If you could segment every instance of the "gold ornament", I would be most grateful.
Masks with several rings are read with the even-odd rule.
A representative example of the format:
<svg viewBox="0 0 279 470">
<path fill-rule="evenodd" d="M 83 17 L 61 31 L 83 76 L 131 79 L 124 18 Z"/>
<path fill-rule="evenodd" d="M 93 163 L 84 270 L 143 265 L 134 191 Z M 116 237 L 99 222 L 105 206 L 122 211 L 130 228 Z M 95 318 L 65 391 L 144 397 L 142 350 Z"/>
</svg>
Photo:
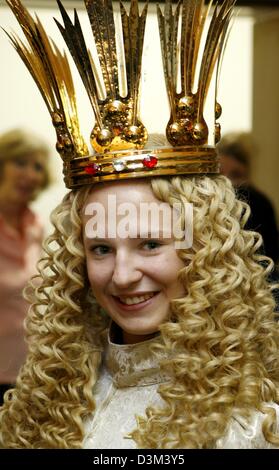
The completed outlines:
<svg viewBox="0 0 279 470">
<path fill-rule="evenodd" d="M 209 87 L 215 70 L 217 76 L 235 0 L 223 0 L 215 5 L 203 49 L 201 50 L 206 19 L 213 2 L 207 7 L 204 0 L 182 0 L 174 7 L 172 0 L 166 0 L 164 11 L 158 6 L 158 19 L 165 78 L 171 114 L 166 130 L 166 135 L 171 147 L 145 149 L 148 133 L 139 116 L 139 94 L 143 48 L 148 2 L 144 2 L 143 10 L 139 12 L 138 0 L 131 0 L 129 13 L 120 1 L 122 43 L 118 49 L 116 45 L 117 30 L 111 0 L 84 0 L 96 46 L 99 64 L 94 63 L 95 55 L 87 48 L 76 10 L 72 21 L 61 2 L 57 0 L 64 25 L 55 20 L 73 58 L 87 92 L 95 117 L 95 122 L 89 139 L 95 152 L 91 155 L 80 130 L 73 81 L 67 58 L 48 37 L 38 18 L 33 19 L 20 0 L 5 0 L 17 18 L 26 39 L 25 43 L 15 35 L 8 34 L 15 48 L 29 70 L 37 85 L 48 108 L 57 137 L 56 148 L 64 162 L 65 184 L 70 188 L 76 188 L 101 181 L 165 175 L 219 173 L 219 165 L 215 147 L 208 144 L 209 129 L 204 116 L 204 110 Z M 215 140 L 220 139 L 220 126 L 216 121 L 221 116 L 221 106 L 216 100 L 215 113 Z M 125 70 L 126 97 L 120 90 L 120 79 L 118 70 Z M 198 58 L 200 51 L 202 58 L 198 68 Z M 182 90 L 177 92 L 179 82 Z M 154 115 L 161 111 L 154 109 Z"/>
</svg>

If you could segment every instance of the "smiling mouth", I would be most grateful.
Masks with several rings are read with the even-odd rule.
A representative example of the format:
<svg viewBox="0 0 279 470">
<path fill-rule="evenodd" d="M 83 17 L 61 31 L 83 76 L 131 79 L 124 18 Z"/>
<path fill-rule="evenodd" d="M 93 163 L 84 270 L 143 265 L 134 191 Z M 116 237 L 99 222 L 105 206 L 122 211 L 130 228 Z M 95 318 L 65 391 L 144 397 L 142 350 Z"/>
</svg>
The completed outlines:
<svg viewBox="0 0 279 470">
<path fill-rule="evenodd" d="M 152 292 L 152 293 L 139 296 L 129 297 L 120 297 L 114 296 L 121 304 L 126 305 L 135 305 L 143 303 L 155 296 L 159 292 Z"/>
</svg>

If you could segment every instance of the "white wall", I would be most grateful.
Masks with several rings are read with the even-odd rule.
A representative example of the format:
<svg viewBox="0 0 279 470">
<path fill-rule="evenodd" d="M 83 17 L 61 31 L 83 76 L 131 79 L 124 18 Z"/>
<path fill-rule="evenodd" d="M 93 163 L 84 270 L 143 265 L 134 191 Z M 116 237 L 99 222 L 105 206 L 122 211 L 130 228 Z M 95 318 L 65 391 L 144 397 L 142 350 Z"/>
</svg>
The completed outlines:
<svg viewBox="0 0 279 470">
<path fill-rule="evenodd" d="M 55 146 L 55 134 L 47 111 L 43 101 L 29 73 L 17 55 L 4 32 L 0 31 L 0 58 L 1 62 L 0 87 L 0 132 L 5 131 L 13 127 L 22 126 L 26 127 L 45 138 L 51 148 Z M 251 130 L 252 124 L 252 61 L 253 21 L 252 17 L 240 17 L 235 20 L 224 61 L 219 93 L 219 99 L 223 108 L 223 113 L 221 121 L 223 132 L 231 130 Z M 144 56 L 142 96 L 142 119 L 150 132 L 163 132 L 169 118 L 169 114 L 165 89 L 163 85 L 163 77 L 155 5 L 151 5 L 149 10 L 152 14 L 148 17 Z M 40 213 L 44 219 L 48 230 L 50 229 L 48 218 L 51 211 L 58 203 L 65 191 L 62 180 L 61 163 L 58 155 L 53 149 L 52 162 L 57 179 L 57 183 L 36 202 L 35 207 Z M 94 123 L 92 111 L 86 95 L 82 88 L 80 80 L 74 70 L 77 83 L 80 117 L 84 136 L 88 138 Z M 59 19 L 61 14 L 56 10 L 46 9 L 38 9 L 39 17 L 49 33 L 59 44 L 63 46 L 63 41 L 53 20 L 53 16 Z M 8 7 L 0 6 L 0 25 L 10 32 L 12 29 L 19 33 L 19 27 Z M 84 11 L 80 13 L 81 22 L 86 25 L 87 34 L 90 34 L 89 23 Z"/>
</svg>

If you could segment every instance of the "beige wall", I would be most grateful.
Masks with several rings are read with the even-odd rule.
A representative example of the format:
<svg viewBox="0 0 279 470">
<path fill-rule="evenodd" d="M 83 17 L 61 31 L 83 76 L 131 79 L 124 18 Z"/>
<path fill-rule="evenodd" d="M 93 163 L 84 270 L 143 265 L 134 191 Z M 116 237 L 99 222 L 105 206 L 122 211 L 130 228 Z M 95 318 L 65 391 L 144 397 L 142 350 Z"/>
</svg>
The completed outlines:
<svg viewBox="0 0 279 470">
<path fill-rule="evenodd" d="M 255 157 L 255 162 L 253 174 L 253 178 L 258 187 L 265 191 L 272 199 L 276 207 L 278 218 L 279 221 L 279 13 L 266 18 L 262 18 L 255 23 L 254 32 L 254 76 L 253 99 L 253 132 L 258 151 L 258 153 Z"/>
</svg>

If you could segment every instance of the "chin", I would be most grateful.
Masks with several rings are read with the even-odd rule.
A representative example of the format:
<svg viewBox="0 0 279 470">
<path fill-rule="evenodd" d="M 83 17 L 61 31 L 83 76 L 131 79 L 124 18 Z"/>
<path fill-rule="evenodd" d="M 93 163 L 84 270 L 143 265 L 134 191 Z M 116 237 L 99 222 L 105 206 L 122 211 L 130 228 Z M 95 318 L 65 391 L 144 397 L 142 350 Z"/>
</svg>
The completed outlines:
<svg viewBox="0 0 279 470">
<path fill-rule="evenodd" d="M 155 326 L 147 326 L 143 325 L 141 326 L 137 325 L 136 327 L 129 327 L 126 325 L 120 325 L 119 323 L 120 328 L 128 334 L 138 336 L 152 335 L 158 333 L 159 331 L 159 325 Z"/>
</svg>

